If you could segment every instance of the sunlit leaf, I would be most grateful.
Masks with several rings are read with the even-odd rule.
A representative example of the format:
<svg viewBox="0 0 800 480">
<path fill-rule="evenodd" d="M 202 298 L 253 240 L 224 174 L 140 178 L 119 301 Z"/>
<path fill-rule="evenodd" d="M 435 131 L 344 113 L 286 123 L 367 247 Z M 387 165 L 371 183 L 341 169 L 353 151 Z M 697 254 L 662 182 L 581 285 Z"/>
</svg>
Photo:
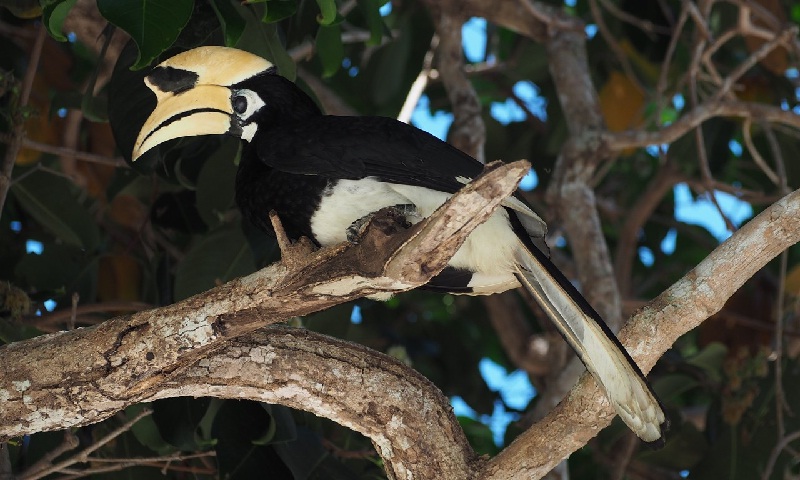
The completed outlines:
<svg viewBox="0 0 800 480">
<path fill-rule="evenodd" d="M 63 24 L 67 15 L 78 0 L 42 0 L 42 9 L 43 23 L 50 35 L 55 39 L 62 42 L 67 41 L 67 37 L 63 33 Z"/>
<path fill-rule="evenodd" d="M 320 9 L 320 13 L 317 18 L 317 21 L 322 25 L 330 25 L 336 20 L 337 16 L 337 8 L 335 0 L 317 0 L 317 3 Z"/>
</svg>

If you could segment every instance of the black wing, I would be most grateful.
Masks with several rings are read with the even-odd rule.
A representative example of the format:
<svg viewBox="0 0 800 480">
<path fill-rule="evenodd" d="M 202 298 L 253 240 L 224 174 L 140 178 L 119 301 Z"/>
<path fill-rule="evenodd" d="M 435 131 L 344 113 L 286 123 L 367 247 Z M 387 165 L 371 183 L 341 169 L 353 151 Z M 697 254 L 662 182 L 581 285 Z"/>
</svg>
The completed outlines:
<svg viewBox="0 0 800 480">
<path fill-rule="evenodd" d="M 475 159 L 424 131 L 390 118 L 374 117 L 321 116 L 300 122 L 273 128 L 264 134 L 257 135 L 254 143 L 260 160 L 273 168 L 287 173 L 313 175 L 335 179 L 358 179 L 370 176 L 387 182 L 425 187 L 453 194 L 464 185 L 464 180 L 468 181 L 481 173 L 483 165 Z"/>
</svg>

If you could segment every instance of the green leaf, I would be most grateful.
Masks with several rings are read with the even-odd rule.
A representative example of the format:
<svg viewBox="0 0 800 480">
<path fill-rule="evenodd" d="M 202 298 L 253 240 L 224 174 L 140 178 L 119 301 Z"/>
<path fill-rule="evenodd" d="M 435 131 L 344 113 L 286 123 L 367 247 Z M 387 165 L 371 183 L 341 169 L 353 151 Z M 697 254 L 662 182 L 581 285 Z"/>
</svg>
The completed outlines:
<svg viewBox="0 0 800 480">
<path fill-rule="evenodd" d="M 252 440 L 263 437 L 272 419 L 257 402 L 229 400 L 225 402 L 216 414 L 212 427 L 212 435 L 218 439 L 215 449 L 217 456 L 216 460 L 219 468 L 218 477 L 232 480 L 258 478 L 292 478 L 291 474 L 270 446 L 254 445 Z"/>
<path fill-rule="evenodd" d="M 296 76 L 296 66 L 293 59 L 289 55 L 284 46 L 279 36 L 277 28 L 275 24 L 264 24 L 262 35 L 264 36 L 265 46 L 268 51 L 267 58 L 273 62 L 277 67 L 280 74 L 286 78 L 293 81 Z"/>
<path fill-rule="evenodd" d="M 175 452 L 176 448 L 164 440 L 155 421 L 150 414 L 141 419 L 131 427 L 131 431 L 137 440 L 143 445 L 149 448 L 154 452 L 160 455 L 166 455 Z M 146 408 L 146 404 L 138 404 L 128 408 L 124 411 L 128 417 L 132 417 L 136 415 Z"/>
<path fill-rule="evenodd" d="M 211 288 L 220 282 L 225 282 L 237 277 L 250 273 L 256 268 L 252 252 L 238 224 L 217 229 L 202 237 L 189 251 L 177 268 L 175 279 L 175 300 L 183 299 Z"/>
<path fill-rule="evenodd" d="M 204 416 L 203 417 L 198 424 L 197 431 L 200 441 L 204 444 L 215 445 L 217 440 L 213 438 L 212 432 L 212 428 L 217 414 L 222 407 L 226 400 L 215 398 L 210 398 L 210 402 Z"/>
<path fill-rule="evenodd" d="M 342 60 L 344 56 L 344 48 L 341 39 L 341 29 L 339 24 L 325 26 L 320 26 L 316 38 L 316 45 L 319 56 L 323 66 L 322 77 L 329 77 L 335 74 L 341 68 Z"/>
<path fill-rule="evenodd" d="M 701 368 L 713 381 L 718 382 L 722 381 L 722 372 L 724 362 L 728 353 L 728 349 L 724 344 L 716 342 L 712 342 L 691 358 L 687 359 L 688 364 Z"/>
<path fill-rule="evenodd" d="M 108 121 L 108 104 L 107 97 L 99 95 L 95 97 L 94 92 L 98 76 L 102 68 L 103 61 L 99 61 L 88 80 L 81 102 L 81 110 L 85 118 L 91 121 L 100 123 Z M 99 56 L 101 60 L 106 56 L 115 28 L 112 24 L 107 24 L 103 31 L 104 42 Z"/>
<path fill-rule="evenodd" d="M 196 432 L 210 405 L 210 398 L 198 398 L 176 397 L 158 400 L 152 403 L 153 413 L 151 417 L 157 426 L 159 434 L 165 441 L 183 451 L 192 451 L 198 449 Z"/>
<path fill-rule="evenodd" d="M 320 9 L 320 13 L 317 17 L 317 21 L 322 25 L 330 25 L 336 20 L 338 12 L 335 0 L 317 0 L 317 3 Z"/>
<path fill-rule="evenodd" d="M 139 54 L 132 68 L 134 70 L 143 68 L 175 42 L 184 26 L 188 23 L 193 11 L 194 4 L 193 0 L 97 0 L 98 9 L 108 21 L 127 32 L 138 46 Z"/>
<path fill-rule="evenodd" d="M 251 8 L 237 7 L 246 20 L 245 29 L 237 47 L 263 57 L 272 62 L 277 68 L 279 73 L 287 79 L 294 81 L 296 74 L 296 65 L 282 43 L 277 24 L 273 23 L 263 23 L 261 19 L 264 13 L 261 5 L 255 5 Z"/>
<path fill-rule="evenodd" d="M 57 40 L 63 42 L 67 41 L 67 37 L 63 35 L 63 24 L 67 15 L 78 0 L 42 0 L 42 7 L 43 23 L 52 37 Z"/>
<path fill-rule="evenodd" d="M 380 8 L 385 1 L 383 0 L 359 0 L 359 5 L 363 11 L 366 18 L 370 33 L 370 38 L 367 42 L 367 45 L 373 46 L 381 44 L 385 27 L 384 21 L 380 13 Z"/>
<path fill-rule="evenodd" d="M 294 15 L 297 11 L 298 6 L 296 0 L 270 0 L 265 4 L 266 9 L 262 17 L 262 22 L 267 23 L 274 23 Z"/>
<path fill-rule="evenodd" d="M 377 62 L 375 66 L 375 72 L 370 88 L 373 101 L 379 105 L 384 105 L 397 95 L 403 86 L 404 72 L 406 71 L 412 46 L 411 42 L 413 35 L 411 26 L 405 26 L 407 32 L 398 36 L 396 40 L 379 49 L 372 62 Z"/>
<path fill-rule="evenodd" d="M 41 171 L 37 171 L 14 183 L 11 187 L 11 191 L 22 207 L 40 224 L 51 233 L 65 243 L 85 249 L 93 249 L 99 243 L 99 234 L 97 226 L 94 220 L 82 203 L 78 201 L 74 188 L 71 182 L 65 178 Z"/>
<path fill-rule="evenodd" d="M 223 29 L 226 46 L 231 47 L 235 46 L 241 37 L 245 27 L 246 21 L 236 9 L 230 0 L 209 0 L 210 5 L 214 11 Z"/>
<path fill-rule="evenodd" d="M 212 228 L 218 225 L 223 220 L 225 215 L 234 205 L 234 189 L 236 173 L 235 163 L 239 151 L 240 141 L 232 136 L 224 140 L 222 146 L 212 154 L 203 166 L 196 183 L 196 190 L 197 210 L 206 225 Z"/>
</svg>

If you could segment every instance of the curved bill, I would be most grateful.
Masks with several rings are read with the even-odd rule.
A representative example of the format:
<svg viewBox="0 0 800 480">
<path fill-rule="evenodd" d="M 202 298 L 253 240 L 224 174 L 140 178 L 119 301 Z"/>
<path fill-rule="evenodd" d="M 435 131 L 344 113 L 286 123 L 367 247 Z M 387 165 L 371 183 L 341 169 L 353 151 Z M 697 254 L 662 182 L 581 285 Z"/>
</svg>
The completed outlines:
<svg viewBox="0 0 800 480">
<path fill-rule="evenodd" d="M 215 85 L 196 85 L 190 89 L 177 94 L 160 95 L 156 107 L 144 124 L 135 143 L 132 155 L 133 161 L 152 148 L 169 140 L 184 137 L 234 132 L 237 128 L 232 122 L 231 90 L 227 87 Z"/>
</svg>

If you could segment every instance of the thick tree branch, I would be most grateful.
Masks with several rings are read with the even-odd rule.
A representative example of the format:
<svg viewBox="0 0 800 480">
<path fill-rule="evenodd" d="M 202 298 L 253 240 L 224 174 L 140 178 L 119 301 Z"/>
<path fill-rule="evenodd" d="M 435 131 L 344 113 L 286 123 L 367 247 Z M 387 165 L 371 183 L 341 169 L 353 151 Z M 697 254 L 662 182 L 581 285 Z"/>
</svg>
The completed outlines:
<svg viewBox="0 0 800 480">
<path fill-rule="evenodd" d="M 539 478 L 559 461 L 584 444 L 613 418 L 613 412 L 589 375 L 585 376 L 569 398 L 544 420 L 523 434 L 485 466 L 472 454 L 455 422 L 446 400 L 427 380 L 394 360 L 365 348 L 298 329 L 271 327 L 267 330 L 233 339 L 206 357 L 197 358 L 163 377 L 162 382 L 137 401 L 185 395 L 209 395 L 232 398 L 248 398 L 300 408 L 332 419 L 372 438 L 395 479 L 413 475 L 422 478 Z M 645 372 L 650 369 L 657 359 L 680 336 L 717 311 L 743 283 L 779 253 L 800 240 L 800 191 L 796 191 L 772 206 L 743 227 L 686 276 L 634 316 L 619 337 Z M 239 315 L 248 324 L 265 323 L 260 311 L 250 309 Z M 70 389 L 73 400 L 79 402 L 81 392 L 95 389 L 93 383 L 74 384 Z M 29 388 L 28 395 L 37 394 Z"/>
<path fill-rule="evenodd" d="M 481 462 L 469 445 L 453 413 L 448 400 L 429 380 L 401 362 L 362 346 L 301 329 L 274 326 L 236 339 L 214 354 L 165 379 L 164 387 L 148 400 L 178 396 L 214 394 L 218 398 L 244 398 L 301 409 L 332 420 L 370 438 L 386 464 L 390 478 L 422 478 L 463 479 L 473 478 Z"/>
<path fill-rule="evenodd" d="M 481 114 L 482 109 L 478 96 L 464 71 L 464 57 L 461 34 L 464 18 L 455 10 L 443 9 L 437 18 L 437 33 L 439 37 L 438 50 L 438 60 L 439 72 L 446 89 L 454 115 L 453 123 L 448 133 L 448 141 L 456 147 L 474 157 L 482 163 L 486 162 L 484 154 L 484 147 L 486 136 L 485 127 Z"/>
<path fill-rule="evenodd" d="M 360 243 L 341 245 L 316 252 L 303 264 L 296 264 L 291 268 L 279 263 L 173 305 L 110 320 L 97 326 L 44 336 L 0 347 L 0 398 L 4 402 L 0 414 L 0 438 L 94 423 L 108 417 L 123 408 L 158 395 L 166 381 L 222 347 L 234 338 L 270 324 L 323 309 L 367 294 L 408 290 L 422 284 L 441 270 L 469 233 L 487 218 L 513 190 L 530 167 L 526 161 L 507 165 L 487 167 L 487 172 L 455 195 L 432 216 L 404 232 L 388 237 L 376 229 L 368 228 Z"/>
<path fill-rule="evenodd" d="M 722 308 L 726 301 L 751 277 L 779 254 L 800 240 L 800 190 L 796 190 L 768 208 L 736 232 L 686 275 L 633 316 L 619 334 L 620 340 L 643 371 L 648 372 L 660 357 L 680 336 L 693 329 Z M 522 434 L 508 447 L 490 461 L 482 478 L 540 478 L 562 459 L 585 444 L 613 419 L 614 412 L 590 375 L 585 375 L 567 398 L 544 419 Z"/>
</svg>

